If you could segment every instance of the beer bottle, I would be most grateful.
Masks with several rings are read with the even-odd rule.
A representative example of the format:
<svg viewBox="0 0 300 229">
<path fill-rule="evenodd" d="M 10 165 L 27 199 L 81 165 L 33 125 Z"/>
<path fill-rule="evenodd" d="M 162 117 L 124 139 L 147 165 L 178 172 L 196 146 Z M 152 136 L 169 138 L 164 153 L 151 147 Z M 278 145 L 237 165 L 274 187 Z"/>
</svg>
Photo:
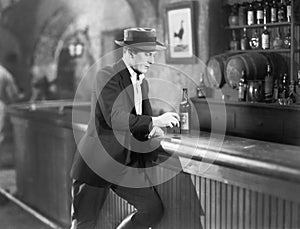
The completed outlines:
<svg viewBox="0 0 300 229">
<path fill-rule="evenodd" d="M 257 3 L 256 14 L 256 20 L 257 24 L 263 24 L 264 22 L 264 9 L 262 3 L 262 1 L 258 1 Z"/>
<path fill-rule="evenodd" d="M 264 86 L 265 100 L 267 102 L 272 102 L 273 96 L 273 77 L 271 73 L 271 67 L 269 63 L 267 66 L 267 73 L 265 77 L 265 88 Z"/>
<path fill-rule="evenodd" d="M 273 1 L 271 5 L 271 21 L 272 23 L 276 23 L 277 21 L 277 12 L 278 8 L 276 0 L 273 0 Z"/>
<path fill-rule="evenodd" d="M 271 19 L 271 10 L 270 6 L 269 1 L 265 1 L 263 14 L 264 20 L 264 24 L 270 23 Z"/>
<path fill-rule="evenodd" d="M 263 32 L 261 36 L 261 43 L 262 49 L 270 49 L 270 35 L 269 31 L 268 31 L 266 26 L 264 26 L 264 28 Z"/>
<path fill-rule="evenodd" d="M 180 119 L 180 127 L 181 133 L 189 133 L 191 129 L 191 107 L 190 103 L 188 99 L 188 90 L 187 88 L 183 88 L 183 91 L 182 100 L 179 107 Z"/>
<path fill-rule="evenodd" d="M 287 18 L 286 18 L 288 22 L 291 22 L 292 13 L 291 4 L 291 0 L 288 0 L 286 4 L 286 14 Z"/>
<path fill-rule="evenodd" d="M 279 5 L 277 14 L 278 22 L 285 22 L 287 18 L 286 17 L 286 5 L 284 1 L 285 0 L 281 0 L 281 3 Z"/>
<path fill-rule="evenodd" d="M 246 50 L 248 49 L 249 41 L 247 35 L 247 33 L 246 28 L 243 28 L 243 34 L 240 42 L 241 50 Z"/>
<path fill-rule="evenodd" d="M 238 91 L 238 100 L 241 101 L 246 101 L 246 89 L 245 76 L 245 72 L 243 69 L 241 73 L 242 75 L 239 82 Z"/>
</svg>

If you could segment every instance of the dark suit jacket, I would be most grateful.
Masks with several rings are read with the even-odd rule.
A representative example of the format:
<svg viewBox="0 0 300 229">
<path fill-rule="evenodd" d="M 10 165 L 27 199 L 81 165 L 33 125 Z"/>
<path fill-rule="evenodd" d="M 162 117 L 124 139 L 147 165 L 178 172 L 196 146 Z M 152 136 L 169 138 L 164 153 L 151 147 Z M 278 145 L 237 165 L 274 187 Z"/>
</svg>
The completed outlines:
<svg viewBox="0 0 300 229">
<path fill-rule="evenodd" d="M 96 78 L 92 94 L 91 105 L 91 113 L 87 131 L 81 140 L 76 151 L 71 171 L 71 177 L 94 186 L 101 186 L 109 184 L 107 177 L 119 179 L 124 172 L 122 166 L 118 167 L 115 163 L 118 162 L 123 165 L 127 164 L 139 167 L 143 167 L 147 161 L 153 160 L 153 153 L 134 153 L 132 147 L 132 141 L 133 137 L 141 141 L 146 141 L 152 124 L 152 111 L 148 96 L 148 83 L 145 78 L 141 86 L 143 98 L 142 109 L 143 115 L 137 115 L 134 106 L 134 94 L 129 72 L 122 59 L 114 65 L 100 70 Z M 127 156 L 130 151 L 131 161 L 129 162 Z M 99 175 L 98 169 L 101 170 Z"/>
</svg>

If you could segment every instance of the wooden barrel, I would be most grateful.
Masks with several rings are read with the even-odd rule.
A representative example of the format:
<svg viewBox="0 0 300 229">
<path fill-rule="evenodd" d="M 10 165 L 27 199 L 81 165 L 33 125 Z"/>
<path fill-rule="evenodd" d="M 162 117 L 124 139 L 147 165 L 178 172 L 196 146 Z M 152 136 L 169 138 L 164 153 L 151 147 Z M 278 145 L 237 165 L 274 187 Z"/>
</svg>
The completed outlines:
<svg viewBox="0 0 300 229">
<path fill-rule="evenodd" d="M 236 54 L 228 53 L 223 53 L 225 54 L 221 54 L 213 56 L 210 58 L 207 64 L 207 75 L 206 73 L 207 80 L 206 80 L 209 86 L 213 88 L 221 88 L 225 83 L 225 76 L 224 72 L 226 64 L 227 59 L 231 56 L 235 55 Z"/>
<path fill-rule="evenodd" d="M 225 78 L 226 82 L 230 87 L 235 88 L 237 87 L 242 74 L 243 69 L 245 72 L 245 76 L 246 80 L 256 80 L 263 79 L 266 74 L 266 67 L 269 62 L 268 58 L 264 55 L 260 53 L 254 52 L 252 53 L 245 53 L 236 55 L 229 58 L 228 59 L 226 63 L 225 72 Z"/>
</svg>

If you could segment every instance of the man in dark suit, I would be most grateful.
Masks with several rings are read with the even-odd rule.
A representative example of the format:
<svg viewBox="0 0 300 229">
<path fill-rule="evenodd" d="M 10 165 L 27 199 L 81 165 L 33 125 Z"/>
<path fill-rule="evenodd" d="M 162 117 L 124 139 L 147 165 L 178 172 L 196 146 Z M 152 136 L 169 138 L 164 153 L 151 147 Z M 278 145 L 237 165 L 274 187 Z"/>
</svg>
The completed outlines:
<svg viewBox="0 0 300 229">
<path fill-rule="evenodd" d="M 151 168 L 152 162 L 155 158 L 156 146 L 152 144 L 151 138 L 164 135 L 162 127 L 168 127 L 179 126 L 179 117 L 177 113 L 168 112 L 156 117 L 152 117 L 152 110 L 148 95 L 148 83 L 144 75 L 153 63 L 156 52 L 165 49 L 164 45 L 156 41 L 156 29 L 142 28 L 131 28 L 124 30 L 124 40 L 114 42 L 123 47 L 123 58 L 113 65 L 100 70 L 96 78 L 92 95 L 90 120 L 87 131 L 78 145 L 71 172 L 73 183 L 72 228 L 95 228 L 100 211 L 109 189 L 127 201 L 135 207 L 137 210 L 124 219 L 117 229 L 149 228 L 158 223 L 163 214 L 163 205 L 160 198 L 147 173 L 147 168 Z"/>
</svg>

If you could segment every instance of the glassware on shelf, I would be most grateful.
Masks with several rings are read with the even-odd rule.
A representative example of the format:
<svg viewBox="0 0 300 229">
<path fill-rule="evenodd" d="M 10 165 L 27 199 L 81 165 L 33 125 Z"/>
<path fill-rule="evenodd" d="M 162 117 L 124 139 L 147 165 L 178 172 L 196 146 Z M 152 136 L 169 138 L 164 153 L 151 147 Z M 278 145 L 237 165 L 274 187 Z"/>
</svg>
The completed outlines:
<svg viewBox="0 0 300 229">
<path fill-rule="evenodd" d="M 240 5 L 238 11 L 239 25 L 242 26 L 247 24 L 247 3 L 244 3 Z"/>
<path fill-rule="evenodd" d="M 269 1 L 265 1 L 264 4 L 263 14 L 264 20 L 264 24 L 270 23 L 271 21 L 271 10 Z"/>
<path fill-rule="evenodd" d="M 235 26 L 239 25 L 239 19 L 238 12 L 239 6 L 238 4 L 234 4 L 231 8 L 231 12 L 228 18 L 228 22 L 230 26 Z"/>
<path fill-rule="evenodd" d="M 232 40 L 230 42 L 230 50 L 234 50 L 235 51 L 240 49 L 240 44 L 236 37 L 236 33 L 235 30 L 232 30 Z"/>
<path fill-rule="evenodd" d="M 253 3 L 250 2 L 247 9 L 247 23 L 248 25 L 252 25 L 255 24 L 254 12 L 254 8 Z"/>
<path fill-rule="evenodd" d="M 289 27 L 287 34 L 284 36 L 283 43 L 283 47 L 287 49 L 291 48 L 291 31 Z"/>
<path fill-rule="evenodd" d="M 279 3 L 277 14 L 278 22 L 285 22 L 287 18 L 286 17 L 286 5 L 284 0 L 281 0 L 280 5 Z"/>
<path fill-rule="evenodd" d="M 277 2 L 276 0 L 273 0 L 271 4 L 271 23 L 276 23 L 278 21 L 277 18 L 277 13 L 278 9 Z"/>
<path fill-rule="evenodd" d="M 254 30 L 250 39 L 249 44 L 252 50 L 253 49 L 259 49 L 260 47 L 260 40 L 257 30 Z"/>
<path fill-rule="evenodd" d="M 281 49 L 283 46 L 283 40 L 282 40 L 279 28 L 276 28 L 276 36 L 273 41 L 273 48 L 276 49 Z"/>
<path fill-rule="evenodd" d="M 264 29 L 261 35 L 261 45 L 262 49 L 270 49 L 270 32 L 268 31 L 266 26 L 264 26 Z"/>
<path fill-rule="evenodd" d="M 247 92 L 247 101 L 252 102 L 262 102 L 264 99 L 264 94 L 263 81 L 261 80 L 250 80 L 248 81 Z"/>
<path fill-rule="evenodd" d="M 289 22 L 291 22 L 292 12 L 291 4 L 291 0 L 287 0 L 286 5 L 286 18 L 287 16 L 286 20 Z"/>
<path fill-rule="evenodd" d="M 263 2 L 261 1 L 257 1 L 256 10 L 256 23 L 259 24 L 263 24 L 264 22 L 264 11 Z"/>
<path fill-rule="evenodd" d="M 245 50 L 249 49 L 249 40 L 247 36 L 247 33 L 246 28 L 243 28 L 243 34 L 240 42 L 241 50 Z"/>
<path fill-rule="evenodd" d="M 265 101 L 266 102 L 272 102 L 273 98 L 273 77 L 271 69 L 271 65 L 269 63 L 267 66 L 267 73 L 265 77 L 264 89 Z"/>
<path fill-rule="evenodd" d="M 238 100 L 241 101 L 246 101 L 246 92 L 247 86 L 245 76 L 245 70 L 242 70 L 241 75 L 240 82 L 239 80 L 238 93 Z"/>
</svg>

